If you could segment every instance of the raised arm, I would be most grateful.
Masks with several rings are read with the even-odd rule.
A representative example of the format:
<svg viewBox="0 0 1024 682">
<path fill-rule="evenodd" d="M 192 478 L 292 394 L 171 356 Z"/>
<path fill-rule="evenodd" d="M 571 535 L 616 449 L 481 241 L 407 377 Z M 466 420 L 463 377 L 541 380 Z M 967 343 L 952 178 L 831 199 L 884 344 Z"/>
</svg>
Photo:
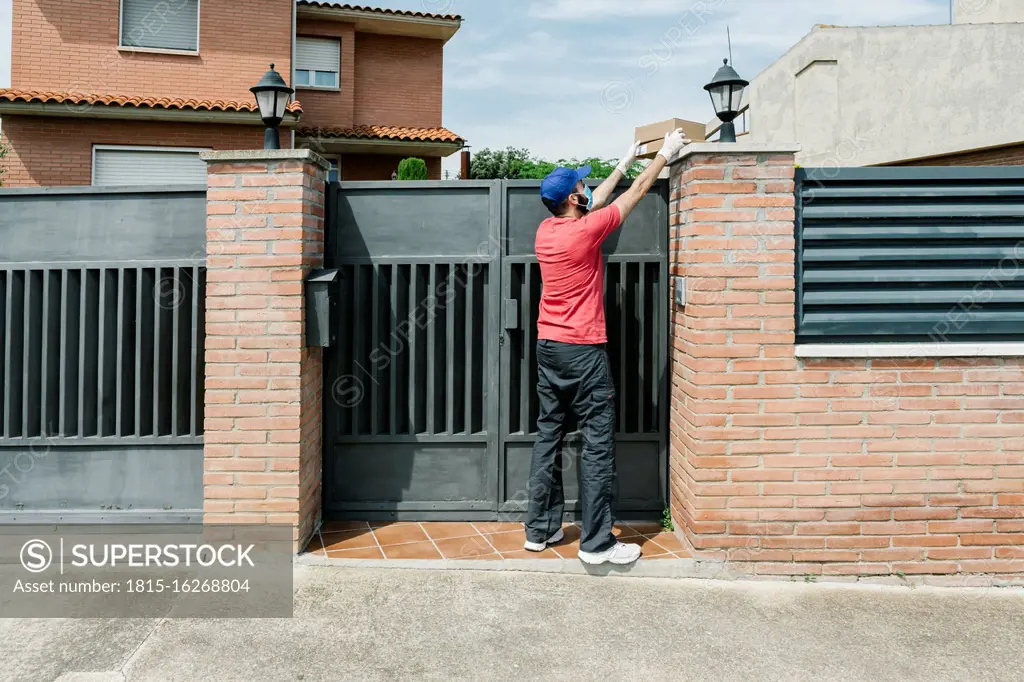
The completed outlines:
<svg viewBox="0 0 1024 682">
<path fill-rule="evenodd" d="M 690 141 L 683 136 L 681 128 L 667 134 L 661 150 L 652 162 L 634 182 L 630 189 L 618 197 L 612 204 L 618 208 L 621 219 L 623 223 L 639 202 L 648 192 L 661 171 L 668 162 L 672 158 Z"/>
<path fill-rule="evenodd" d="M 592 208 L 594 210 L 604 207 L 617 185 L 626 174 L 636 160 L 639 147 L 641 143 L 634 142 L 608 178 L 603 181 L 593 193 L 594 202 Z"/>
</svg>

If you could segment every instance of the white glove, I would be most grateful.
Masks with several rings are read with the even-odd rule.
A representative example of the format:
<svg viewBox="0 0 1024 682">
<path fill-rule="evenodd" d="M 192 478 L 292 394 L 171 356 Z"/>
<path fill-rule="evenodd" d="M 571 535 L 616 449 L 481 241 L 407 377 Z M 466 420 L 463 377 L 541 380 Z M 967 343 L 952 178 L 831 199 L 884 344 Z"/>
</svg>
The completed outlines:
<svg viewBox="0 0 1024 682">
<path fill-rule="evenodd" d="M 659 150 L 658 155 L 665 157 L 666 161 L 671 161 L 680 151 L 683 147 L 692 141 L 685 137 L 681 128 L 668 133 L 665 137 L 662 148 Z"/>
<path fill-rule="evenodd" d="M 634 142 L 631 145 L 625 156 L 621 159 L 615 169 L 625 176 L 635 162 L 641 145 L 641 142 Z"/>
</svg>

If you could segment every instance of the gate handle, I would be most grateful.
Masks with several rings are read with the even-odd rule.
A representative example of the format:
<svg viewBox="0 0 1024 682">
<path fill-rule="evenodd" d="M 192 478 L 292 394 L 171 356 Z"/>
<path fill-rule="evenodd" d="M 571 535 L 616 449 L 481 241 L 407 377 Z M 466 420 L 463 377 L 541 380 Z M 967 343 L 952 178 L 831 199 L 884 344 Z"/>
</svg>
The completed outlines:
<svg viewBox="0 0 1024 682">
<path fill-rule="evenodd" d="M 504 328 L 507 330 L 519 329 L 519 302 L 515 299 L 505 299 L 504 304 Z"/>
</svg>

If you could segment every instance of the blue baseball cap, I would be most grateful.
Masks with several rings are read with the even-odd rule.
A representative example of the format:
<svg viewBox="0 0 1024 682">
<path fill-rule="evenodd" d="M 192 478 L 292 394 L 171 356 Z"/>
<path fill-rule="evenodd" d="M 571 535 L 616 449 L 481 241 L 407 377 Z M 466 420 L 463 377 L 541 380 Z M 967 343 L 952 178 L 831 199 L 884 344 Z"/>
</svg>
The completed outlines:
<svg viewBox="0 0 1024 682">
<path fill-rule="evenodd" d="M 591 166 L 586 165 L 576 169 L 564 167 L 559 167 L 552 171 L 542 182 L 540 190 L 542 199 L 548 200 L 556 205 L 562 204 L 572 194 L 577 183 L 588 177 L 592 170 Z"/>
</svg>

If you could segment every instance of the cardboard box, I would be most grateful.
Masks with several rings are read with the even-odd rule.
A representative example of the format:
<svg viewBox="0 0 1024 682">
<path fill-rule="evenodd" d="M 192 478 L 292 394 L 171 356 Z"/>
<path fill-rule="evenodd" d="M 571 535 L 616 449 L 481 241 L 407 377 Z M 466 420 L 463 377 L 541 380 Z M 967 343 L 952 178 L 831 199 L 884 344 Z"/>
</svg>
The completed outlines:
<svg viewBox="0 0 1024 682">
<path fill-rule="evenodd" d="M 695 142 L 701 142 L 705 141 L 706 124 L 687 120 L 675 118 L 642 126 L 635 129 L 635 141 L 643 143 L 637 157 L 647 159 L 654 158 L 662 147 L 664 136 L 677 128 L 682 128 L 686 137 Z"/>
</svg>

